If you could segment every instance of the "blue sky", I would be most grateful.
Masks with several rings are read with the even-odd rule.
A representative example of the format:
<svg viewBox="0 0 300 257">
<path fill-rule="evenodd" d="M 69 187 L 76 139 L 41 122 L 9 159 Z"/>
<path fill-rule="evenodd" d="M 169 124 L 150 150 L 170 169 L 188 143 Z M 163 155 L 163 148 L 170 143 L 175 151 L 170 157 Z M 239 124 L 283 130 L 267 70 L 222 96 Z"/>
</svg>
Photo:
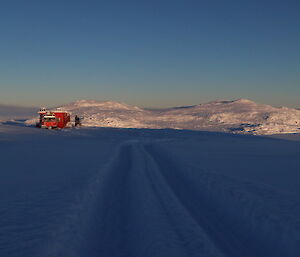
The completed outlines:
<svg viewBox="0 0 300 257">
<path fill-rule="evenodd" d="M 177 0 L 168 1 L 80 0 L 39 1 L 25 0 L 5 0 L 0 2 L 0 103 L 31 106 L 40 105 L 56 105 L 79 99 L 113 100 L 146 107 L 161 107 L 196 104 L 218 99 L 250 98 L 255 101 L 279 106 L 300 107 L 300 1 L 251 1 L 209 0 L 205 1 Z"/>
</svg>

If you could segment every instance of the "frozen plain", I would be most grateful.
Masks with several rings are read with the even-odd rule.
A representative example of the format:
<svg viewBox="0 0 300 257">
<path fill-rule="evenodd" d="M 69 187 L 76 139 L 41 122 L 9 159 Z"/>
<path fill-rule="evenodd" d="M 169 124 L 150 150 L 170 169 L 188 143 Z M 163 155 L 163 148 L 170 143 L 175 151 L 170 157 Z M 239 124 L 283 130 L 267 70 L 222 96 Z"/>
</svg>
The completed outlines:
<svg viewBox="0 0 300 257">
<path fill-rule="evenodd" d="M 200 131 L 96 128 L 68 129 L 60 131 L 47 131 L 8 123 L 0 126 L 0 154 L 1 158 L 0 187 L 0 256 L 13 257 L 97 256 L 112 257 L 145 257 L 149 256 L 174 257 L 196 256 L 257 257 L 300 257 L 300 141 L 253 136 Z"/>
</svg>

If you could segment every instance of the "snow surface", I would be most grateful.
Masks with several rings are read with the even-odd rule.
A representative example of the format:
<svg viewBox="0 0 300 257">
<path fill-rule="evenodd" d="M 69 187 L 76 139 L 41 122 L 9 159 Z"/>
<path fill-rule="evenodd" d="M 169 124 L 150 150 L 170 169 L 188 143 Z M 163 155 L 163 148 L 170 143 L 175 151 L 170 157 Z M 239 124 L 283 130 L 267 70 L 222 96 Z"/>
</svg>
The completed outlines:
<svg viewBox="0 0 300 257">
<path fill-rule="evenodd" d="M 2 105 L 0 103 L 0 122 L 4 122 L 10 120 L 23 120 L 28 119 L 34 117 L 34 115 L 36 112 L 37 108 L 31 107 L 20 107 L 16 106 Z"/>
<path fill-rule="evenodd" d="M 1 160 L 0 183 L 0 256 L 11 257 L 87 257 L 144 257 L 148 256 L 175 257 L 284 257 L 300 257 L 300 142 L 256 136 L 197 131 L 169 130 L 94 128 L 81 128 L 52 131 L 20 126 L 13 123 L 0 124 L 0 156 Z"/>
<path fill-rule="evenodd" d="M 258 134 L 262 135 L 286 133 L 300 133 L 300 111 L 298 110 L 284 107 L 278 108 L 262 104 L 258 104 L 247 99 L 240 99 L 233 101 L 216 101 L 200 105 L 158 110 L 150 110 L 111 101 L 103 102 L 92 100 L 80 100 L 61 107 L 63 109 L 69 111 L 74 114 L 84 117 L 83 125 L 89 127 L 106 127 L 129 128 L 169 128 L 180 129 L 220 131 L 235 133 Z M 38 119 L 27 120 L 27 124 L 34 124 Z"/>
</svg>

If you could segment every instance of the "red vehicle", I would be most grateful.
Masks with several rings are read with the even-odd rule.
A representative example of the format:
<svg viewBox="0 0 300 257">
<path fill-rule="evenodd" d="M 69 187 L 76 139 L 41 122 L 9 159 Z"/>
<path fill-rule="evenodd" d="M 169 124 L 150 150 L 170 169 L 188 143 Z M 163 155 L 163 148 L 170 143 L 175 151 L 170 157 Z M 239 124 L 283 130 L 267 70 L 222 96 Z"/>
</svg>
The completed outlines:
<svg viewBox="0 0 300 257">
<path fill-rule="evenodd" d="M 51 111 L 47 111 L 46 108 L 41 108 L 39 112 L 38 113 L 40 114 L 40 118 L 39 127 L 42 128 L 52 129 L 61 128 L 65 128 L 70 121 L 70 115 L 68 112 L 60 110 Z"/>
</svg>

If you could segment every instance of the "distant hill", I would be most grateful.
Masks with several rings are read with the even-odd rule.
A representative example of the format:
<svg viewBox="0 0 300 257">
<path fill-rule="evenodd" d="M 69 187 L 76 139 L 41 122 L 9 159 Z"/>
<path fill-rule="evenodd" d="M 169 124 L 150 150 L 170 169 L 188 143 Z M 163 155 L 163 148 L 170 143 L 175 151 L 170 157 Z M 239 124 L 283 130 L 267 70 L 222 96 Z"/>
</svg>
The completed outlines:
<svg viewBox="0 0 300 257">
<path fill-rule="evenodd" d="M 264 134 L 293 133 L 300 133 L 300 111 L 295 109 L 283 107 L 278 108 L 263 104 L 259 104 L 247 99 L 240 99 L 231 101 L 217 101 L 191 106 L 177 107 L 157 110 L 145 109 L 117 102 L 109 101 L 104 102 L 92 100 L 82 100 L 73 102 L 60 107 L 72 113 L 84 117 L 83 126 L 100 127 L 137 128 L 153 128 L 158 129 L 163 128 L 184 129 L 218 131 L 237 133 Z M 33 122 L 33 120 L 29 120 L 28 123 Z"/>
<path fill-rule="evenodd" d="M 27 119 L 36 115 L 38 108 L 31 107 L 27 107 L 13 106 L 0 104 L 0 121 L 12 119 Z"/>
</svg>

